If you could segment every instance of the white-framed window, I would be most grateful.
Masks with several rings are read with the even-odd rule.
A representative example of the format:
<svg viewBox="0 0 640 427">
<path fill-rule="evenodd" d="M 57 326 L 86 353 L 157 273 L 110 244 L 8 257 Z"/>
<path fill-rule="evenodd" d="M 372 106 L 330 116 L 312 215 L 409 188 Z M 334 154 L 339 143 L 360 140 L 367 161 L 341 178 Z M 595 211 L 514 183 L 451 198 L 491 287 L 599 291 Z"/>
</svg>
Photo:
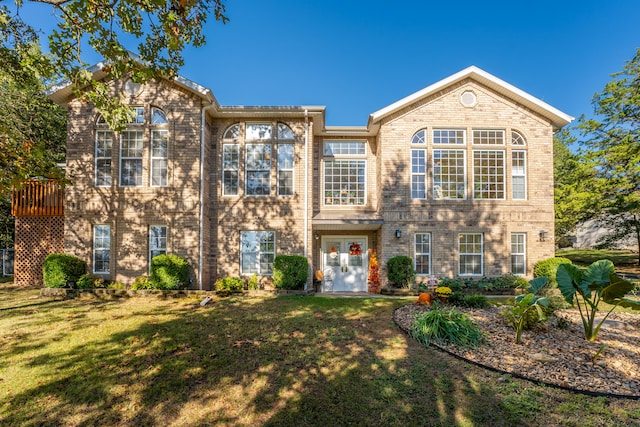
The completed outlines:
<svg viewBox="0 0 640 427">
<path fill-rule="evenodd" d="M 366 143 L 362 141 L 325 141 L 324 146 L 324 156 L 328 157 L 337 156 L 364 156 L 366 153 Z"/>
<path fill-rule="evenodd" d="M 434 199 L 466 199 L 466 154 L 464 150 L 433 150 L 433 195 Z"/>
<path fill-rule="evenodd" d="M 246 173 L 245 194 L 253 196 L 269 196 L 271 188 L 271 158 L 272 144 L 246 144 L 246 159 L 245 163 Z"/>
<path fill-rule="evenodd" d="M 151 112 L 151 124 L 154 125 L 164 125 L 168 124 L 168 120 L 165 113 L 160 109 L 155 107 L 152 107 Z"/>
<path fill-rule="evenodd" d="M 504 145 L 504 130 L 473 130 L 473 145 Z"/>
<path fill-rule="evenodd" d="M 253 140 L 257 141 L 272 140 L 273 138 L 273 127 L 271 123 L 246 123 L 246 133 L 245 138 L 248 142 Z"/>
<path fill-rule="evenodd" d="M 474 199 L 505 199 L 505 176 L 504 151 L 500 150 L 473 150 L 473 185 L 474 183 L 473 195 Z"/>
<path fill-rule="evenodd" d="M 108 274 L 110 271 L 110 225 L 94 225 L 93 230 L 93 272 L 99 274 Z"/>
<path fill-rule="evenodd" d="M 427 275 L 431 274 L 431 233 L 416 233 L 414 236 L 414 256 L 415 254 L 414 266 L 417 275 Z"/>
<path fill-rule="evenodd" d="M 149 265 L 153 258 L 159 255 L 167 255 L 167 245 L 168 227 L 161 225 L 151 225 L 149 228 Z"/>
<path fill-rule="evenodd" d="M 426 154 L 426 150 L 422 149 L 411 149 L 411 199 L 426 199 L 426 161 L 427 163 Z"/>
<path fill-rule="evenodd" d="M 136 130 L 126 130 L 121 132 L 120 139 L 120 186 L 142 186 L 142 168 L 143 146 L 143 138 L 144 132 Z"/>
<path fill-rule="evenodd" d="M 518 132 L 516 131 L 512 131 L 512 145 L 515 146 L 524 146 L 526 145 L 526 141 L 524 137 Z"/>
<path fill-rule="evenodd" d="M 526 275 L 526 233 L 511 233 L 511 251 L 510 270 L 512 274 L 517 275 Z"/>
<path fill-rule="evenodd" d="M 287 125 L 283 123 L 278 123 L 277 126 L 277 137 L 278 141 L 282 142 L 287 141 L 291 141 L 291 142 L 295 141 L 295 136 L 291 128 Z"/>
<path fill-rule="evenodd" d="M 512 153 L 512 200 L 526 200 L 527 196 L 526 173 L 526 151 L 514 150 Z"/>
<path fill-rule="evenodd" d="M 239 181 L 240 151 L 239 144 L 223 144 L 222 163 L 222 179 L 223 183 L 222 187 L 224 196 L 234 196 L 238 195 Z"/>
<path fill-rule="evenodd" d="M 324 164 L 324 204 L 336 206 L 363 206 L 366 202 L 366 160 L 344 159 L 334 159 L 336 160 L 325 159 Z"/>
<path fill-rule="evenodd" d="M 255 273 L 261 275 L 273 275 L 273 263 L 276 255 L 275 236 L 275 231 L 241 231 L 240 252 L 241 275 L 251 275 Z"/>
<path fill-rule="evenodd" d="M 483 235 L 480 233 L 459 233 L 459 240 L 458 250 L 459 254 L 459 275 L 464 276 L 481 276 L 483 273 Z"/>
<path fill-rule="evenodd" d="M 294 195 L 294 144 L 277 144 L 277 194 L 281 196 L 290 196 Z"/>
<path fill-rule="evenodd" d="M 112 158 L 113 136 L 113 132 L 109 130 L 97 130 L 96 133 L 95 158 L 95 185 L 98 187 L 104 187 L 112 185 Z"/>
<path fill-rule="evenodd" d="M 223 139 L 234 140 L 238 139 L 240 136 L 240 125 L 241 124 L 237 123 L 235 124 L 230 126 L 225 132 L 223 136 Z"/>
<path fill-rule="evenodd" d="M 144 107 L 132 107 L 132 119 L 130 123 L 132 125 L 141 125 L 145 123 L 144 112 Z"/>
<path fill-rule="evenodd" d="M 426 144 L 427 136 L 427 134 L 426 129 L 421 129 L 423 130 L 420 130 L 414 134 L 411 140 L 411 144 Z"/>
<path fill-rule="evenodd" d="M 168 130 L 151 130 L 151 137 L 151 186 L 160 187 L 166 187 L 168 184 L 168 146 L 169 134 Z"/>
<path fill-rule="evenodd" d="M 466 131 L 461 129 L 433 129 L 433 144 L 449 144 L 464 145 L 465 143 Z"/>
</svg>

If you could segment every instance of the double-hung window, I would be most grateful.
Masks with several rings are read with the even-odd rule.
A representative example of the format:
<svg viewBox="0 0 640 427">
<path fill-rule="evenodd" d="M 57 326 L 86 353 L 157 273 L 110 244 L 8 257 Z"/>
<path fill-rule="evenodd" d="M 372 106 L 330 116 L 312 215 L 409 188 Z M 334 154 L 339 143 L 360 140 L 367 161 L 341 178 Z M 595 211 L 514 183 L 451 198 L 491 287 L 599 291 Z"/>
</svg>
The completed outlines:
<svg viewBox="0 0 640 427">
<path fill-rule="evenodd" d="M 526 185 L 526 151 L 514 150 L 512 153 L 512 196 L 513 200 L 525 200 L 527 192 Z"/>
<path fill-rule="evenodd" d="M 240 151 L 239 144 L 224 144 L 223 147 L 222 161 L 223 179 L 223 195 L 227 196 L 238 195 L 239 181 Z"/>
<path fill-rule="evenodd" d="M 126 130 L 121 132 L 120 143 L 120 186 L 142 186 L 142 171 L 143 149 L 143 138 L 144 132 L 141 130 Z"/>
<path fill-rule="evenodd" d="M 459 275 L 464 276 L 481 276 L 483 273 L 483 235 L 479 233 L 461 233 L 459 236 L 459 244 L 458 248 L 459 256 Z"/>
<path fill-rule="evenodd" d="M 324 148 L 324 204 L 338 206 L 364 206 L 366 202 L 366 158 L 358 158 L 366 156 L 366 143 L 361 141 L 325 141 Z"/>
<path fill-rule="evenodd" d="M 157 225 L 153 225 L 149 227 L 149 263 L 155 257 L 159 255 L 167 255 L 167 226 Z"/>
<path fill-rule="evenodd" d="M 94 225 L 93 230 L 93 269 L 94 273 L 103 274 L 108 274 L 110 271 L 110 225 Z"/>
<path fill-rule="evenodd" d="M 474 150 L 473 153 L 473 178 L 474 190 L 473 195 L 474 199 L 505 199 L 505 169 L 504 158 L 505 154 L 503 150 Z"/>
<path fill-rule="evenodd" d="M 430 266 L 431 266 L 431 233 L 416 233 L 414 237 L 415 266 L 416 274 L 419 275 L 429 275 L 431 272 Z"/>
<path fill-rule="evenodd" d="M 511 233 L 511 263 L 510 261 L 511 268 L 510 270 L 512 274 L 517 275 L 526 275 L 526 233 Z"/>
<path fill-rule="evenodd" d="M 167 173 L 168 159 L 168 130 L 151 130 L 151 186 L 158 186 L 163 187 L 168 185 L 168 177 Z"/>
<path fill-rule="evenodd" d="M 434 199 L 465 199 L 466 195 L 466 177 L 465 150 L 452 150 L 438 149 L 433 151 L 433 195 Z"/>
<path fill-rule="evenodd" d="M 113 136 L 113 132 L 109 130 L 96 130 L 95 163 L 95 185 L 99 187 L 108 186 L 112 185 L 112 156 Z"/>
<path fill-rule="evenodd" d="M 271 187 L 271 156 L 272 144 L 246 144 L 246 160 L 245 164 L 246 170 L 246 186 L 245 193 L 248 195 L 259 195 L 266 196 L 270 195 Z"/>
<path fill-rule="evenodd" d="M 273 271 L 273 264 L 276 253 L 275 246 L 275 232 L 271 231 L 242 231 L 241 234 L 240 262 L 242 275 L 250 275 L 255 273 L 261 275 L 272 275 Z"/>
<path fill-rule="evenodd" d="M 426 199 L 426 178 L 427 152 L 425 148 L 416 148 L 422 146 L 426 143 L 426 131 L 423 129 L 414 134 L 411 141 L 412 145 L 411 154 L 411 199 Z"/>
<path fill-rule="evenodd" d="M 294 144 L 277 144 L 277 191 L 279 196 L 292 196 L 294 193 L 293 179 L 294 173 Z"/>
</svg>

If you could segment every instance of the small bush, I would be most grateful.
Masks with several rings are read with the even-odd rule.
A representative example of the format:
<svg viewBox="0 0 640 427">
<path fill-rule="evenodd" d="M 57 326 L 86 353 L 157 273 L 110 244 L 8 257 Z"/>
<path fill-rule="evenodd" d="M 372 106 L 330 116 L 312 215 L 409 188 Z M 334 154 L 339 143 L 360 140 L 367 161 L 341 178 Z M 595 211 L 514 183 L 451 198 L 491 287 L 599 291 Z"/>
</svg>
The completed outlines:
<svg viewBox="0 0 640 427">
<path fill-rule="evenodd" d="M 547 287 L 552 288 L 557 288 L 556 274 L 559 265 L 564 264 L 572 264 L 572 261 L 570 259 L 562 257 L 555 257 L 540 261 L 534 265 L 534 277 L 547 277 L 548 282 Z"/>
<path fill-rule="evenodd" d="M 131 288 L 133 290 L 142 290 L 155 289 L 153 285 L 148 276 L 144 275 L 143 275 L 136 278 Z M 118 283 L 117 281 L 113 284 Z"/>
<path fill-rule="evenodd" d="M 79 278 L 76 284 L 78 289 L 86 289 L 103 288 L 105 287 L 105 283 L 103 278 L 99 276 L 90 273 L 86 273 Z"/>
<path fill-rule="evenodd" d="M 485 295 L 475 294 L 464 295 L 464 302 L 467 307 L 474 308 L 485 308 L 489 306 L 488 298 Z"/>
<path fill-rule="evenodd" d="M 173 254 L 157 255 L 152 259 L 150 269 L 150 276 L 149 278 L 155 289 L 169 290 L 176 289 L 183 289 L 187 287 L 189 282 L 189 262 L 184 258 Z"/>
<path fill-rule="evenodd" d="M 85 274 L 86 268 L 86 262 L 74 256 L 63 254 L 50 254 L 45 259 L 43 266 L 43 279 L 45 287 L 56 288 L 62 288 L 68 285 L 75 286 L 80 277 Z"/>
<path fill-rule="evenodd" d="M 449 343 L 462 347 L 469 348 L 476 348 L 481 343 L 482 337 L 482 333 L 466 314 L 460 312 L 454 309 L 444 309 L 434 305 L 433 309 L 416 316 L 412 329 L 411 334 L 415 339 L 427 345 L 432 341 L 438 344 L 443 345 Z"/>
<path fill-rule="evenodd" d="M 127 288 L 125 284 L 121 282 L 117 281 L 113 281 L 115 282 L 112 282 L 107 285 L 107 289 L 124 290 Z M 142 276 L 145 277 L 147 276 Z"/>
<path fill-rule="evenodd" d="M 250 290 L 259 290 L 260 286 L 257 274 L 255 272 L 247 282 L 247 289 Z"/>
<path fill-rule="evenodd" d="M 238 277 L 227 276 L 219 279 L 215 281 L 214 288 L 217 291 L 240 291 L 244 289 L 244 283 L 242 279 Z"/>
<path fill-rule="evenodd" d="M 465 299 L 465 295 L 459 292 L 455 292 L 449 296 L 447 302 L 452 305 L 461 307 L 465 307 L 466 306 Z"/>
<path fill-rule="evenodd" d="M 273 281 L 276 289 L 303 289 L 308 280 L 308 261 L 306 257 L 295 255 L 277 255 L 274 260 L 273 267 Z"/>
<path fill-rule="evenodd" d="M 450 278 L 446 277 L 438 279 L 438 286 L 443 286 L 448 287 L 455 292 L 467 288 L 467 284 L 464 279 L 459 277 L 455 278 Z"/>
<path fill-rule="evenodd" d="M 410 257 L 404 256 L 397 256 L 392 258 L 387 262 L 388 278 L 392 285 L 399 288 L 409 288 L 413 282 L 416 273 L 413 267 L 413 261 Z"/>
</svg>

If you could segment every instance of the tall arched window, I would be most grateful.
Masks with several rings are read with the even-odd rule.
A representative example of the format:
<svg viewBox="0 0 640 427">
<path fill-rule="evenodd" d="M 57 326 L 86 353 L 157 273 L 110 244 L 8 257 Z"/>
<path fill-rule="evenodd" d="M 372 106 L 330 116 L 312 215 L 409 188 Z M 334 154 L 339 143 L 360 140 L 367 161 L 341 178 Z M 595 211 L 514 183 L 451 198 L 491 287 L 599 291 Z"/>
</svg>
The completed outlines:
<svg viewBox="0 0 640 427">
<path fill-rule="evenodd" d="M 107 187 L 112 185 L 112 159 L 113 137 L 113 132 L 108 129 L 105 121 L 103 115 L 98 115 L 96 120 L 95 143 L 95 151 L 94 155 L 95 159 L 95 186 L 100 187 Z"/>
<path fill-rule="evenodd" d="M 427 157 L 427 151 L 423 148 L 416 148 L 417 146 L 426 146 L 426 129 L 422 129 L 414 134 L 411 140 L 412 147 L 411 150 L 411 199 L 426 199 L 426 179 L 427 175 L 426 171 Z"/>
<path fill-rule="evenodd" d="M 168 122 L 166 115 L 161 109 L 154 107 L 151 110 L 151 145 L 150 166 L 151 176 L 150 178 L 151 186 L 158 187 L 164 187 L 168 185 L 168 156 L 169 132 L 167 128 Z"/>
</svg>

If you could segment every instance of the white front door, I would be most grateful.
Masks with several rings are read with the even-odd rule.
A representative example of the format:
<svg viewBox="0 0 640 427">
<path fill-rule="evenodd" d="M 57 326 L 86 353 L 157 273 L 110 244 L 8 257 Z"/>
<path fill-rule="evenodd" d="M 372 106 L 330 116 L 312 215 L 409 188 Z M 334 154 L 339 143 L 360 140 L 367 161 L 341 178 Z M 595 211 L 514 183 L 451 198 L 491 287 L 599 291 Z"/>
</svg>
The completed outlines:
<svg viewBox="0 0 640 427">
<path fill-rule="evenodd" d="M 367 292 L 368 288 L 367 284 L 368 268 L 368 242 L 366 237 L 360 236 L 323 236 L 322 241 L 323 278 L 322 287 L 322 292 Z"/>
</svg>

